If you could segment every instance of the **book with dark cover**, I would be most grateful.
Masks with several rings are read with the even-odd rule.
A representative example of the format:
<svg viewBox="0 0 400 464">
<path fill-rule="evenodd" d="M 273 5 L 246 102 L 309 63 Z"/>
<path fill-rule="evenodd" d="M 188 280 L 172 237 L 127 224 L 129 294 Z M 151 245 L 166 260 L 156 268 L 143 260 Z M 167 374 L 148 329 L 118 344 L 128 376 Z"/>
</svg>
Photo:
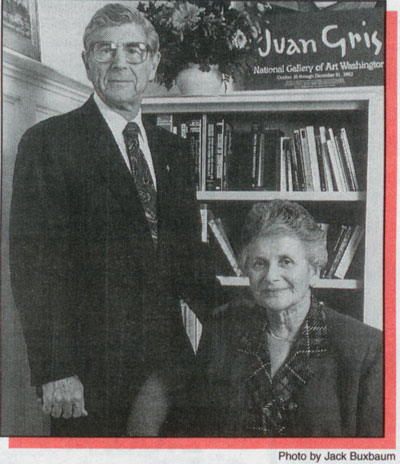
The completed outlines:
<svg viewBox="0 0 400 464">
<path fill-rule="evenodd" d="M 276 128 L 275 129 L 265 128 L 264 133 L 264 179 L 263 186 L 265 190 L 272 191 L 279 190 L 280 185 L 278 180 L 280 175 L 280 138 L 284 136 L 284 134 L 281 130 Z"/>
<path fill-rule="evenodd" d="M 341 240 L 338 244 L 332 263 L 330 267 L 327 271 L 326 278 L 333 278 L 336 270 L 343 256 L 351 238 L 354 228 L 353 226 L 347 225 L 346 230 L 342 236 Z"/>
<path fill-rule="evenodd" d="M 223 190 L 227 190 L 230 188 L 228 183 L 229 179 L 228 177 L 229 169 L 229 165 L 231 164 L 232 160 L 233 149 L 232 145 L 233 129 L 229 123 L 225 122 L 224 141 L 223 167 L 223 173 L 222 186 Z"/>
<path fill-rule="evenodd" d="M 311 166 L 311 162 L 309 149 L 308 142 L 307 132 L 305 128 L 299 128 L 301 145 L 302 152 L 301 150 L 302 156 L 304 169 L 305 181 L 305 191 L 314 191 L 313 178 Z"/>
<path fill-rule="evenodd" d="M 296 156 L 297 164 L 297 175 L 299 184 L 298 185 L 298 191 L 305 191 L 306 189 L 305 174 L 305 170 L 302 152 L 302 147 L 300 135 L 300 130 L 294 130 L 294 148 Z"/>
<path fill-rule="evenodd" d="M 257 188 L 258 178 L 258 171 L 257 167 L 258 167 L 260 147 L 261 129 L 261 124 L 252 124 L 252 155 L 251 178 L 251 186 L 253 189 Z"/>
<path fill-rule="evenodd" d="M 202 143 L 202 122 L 201 118 L 197 119 L 194 119 L 189 122 L 188 132 L 188 136 L 190 143 L 191 151 L 195 164 L 195 170 L 198 189 L 201 184 L 201 169 Z"/>
<path fill-rule="evenodd" d="M 215 178 L 214 174 L 215 162 L 215 124 L 208 121 L 207 126 L 207 135 L 206 158 L 206 190 L 214 190 L 215 186 Z"/>
<path fill-rule="evenodd" d="M 354 229 L 350 239 L 341 259 L 334 273 L 334 277 L 344 279 L 354 257 L 362 239 L 364 235 L 364 229 L 361 225 L 356 225 Z"/>
</svg>

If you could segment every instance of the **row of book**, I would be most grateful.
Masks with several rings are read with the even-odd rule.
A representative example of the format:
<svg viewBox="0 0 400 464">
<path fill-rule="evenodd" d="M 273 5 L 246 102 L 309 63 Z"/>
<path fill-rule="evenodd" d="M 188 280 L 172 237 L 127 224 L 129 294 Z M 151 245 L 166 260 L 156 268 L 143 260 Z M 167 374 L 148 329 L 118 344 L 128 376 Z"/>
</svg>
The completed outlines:
<svg viewBox="0 0 400 464">
<path fill-rule="evenodd" d="M 294 130 L 292 136 L 288 137 L 279 129 L 266 128 L 262 130 L 260 124 L 252 124 L 252 172 L 251 188 L 258 189 L 284 191 L 321 191 L 334 192 L 360 191 L 360 187 L 352 153 L 345 127 L 336 132 L 332 128 L 308 126 Z"/>
<path fill-rule="evenodd" d="M 200 190 L 226 190 L 247 189 L 277 191 L 317 191 L 337 192 L 359 191 L 360 185 L 353 154 L 345 128 L 338 129 L 322 126 L 317 127 L 311 126 L 295 129 L 290 137 L 285 135 L 279 128 L 270 128 L 258 123 L 252 124 L 251 134 L 241 136 L 234 134 L 232 126 L 223 118 L 208 121 L 200 116 L 187 117 L 168 114 L 157 115 L 157 125 L 189 140 L 192 153 L 195 162 L 197 183 Z M 234 146 L 237 153 L 232 152 Z"/>
<path fill-rule="evenodd" d="M 360 225 L 340 225 L 339 233 L 333 238 L 332 245 L 328 247 L 329 257 L 327 265 L 321 274 L 321 278 L 332 279 L 344 279 L 352 263 L 364 235 L 364 227 Z M 208 219 L 208 225 L 221 249 L 229 263 L 231 268 L 236 276 L 242 276 L 242 272 L 234 251 L 227 236 L 222 220 L 216 217 L 211 214 Z M 329 225 L 324 224 L 324 228 L 328 234 Z"/>
<path fill-rule="evenodd" d="M 227 168 L 227 161 L 231 158 L 232 152 L 232 126 L 223 119 L 213 121 L 209 121 L 203 125 L 203 119 L 199 117 L 190 118 L 184 121 L 179 121 L 179 117 L 174 119 L 172 115 L 167 114 L 157 115 L 157 125 L 166 129 L 180 136 L 189 140 L 192 154 L 195 161 L 198 188 L 202 190 L 227 190 L 228 186 L 227 181 L 228 177 Z"/>
</svg>

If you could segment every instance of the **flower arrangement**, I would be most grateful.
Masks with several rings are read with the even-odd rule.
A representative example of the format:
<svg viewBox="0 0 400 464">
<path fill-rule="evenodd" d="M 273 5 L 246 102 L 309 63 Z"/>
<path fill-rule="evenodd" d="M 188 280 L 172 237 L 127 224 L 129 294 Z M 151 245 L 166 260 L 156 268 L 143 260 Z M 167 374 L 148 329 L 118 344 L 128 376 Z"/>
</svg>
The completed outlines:
<svg viewBox="0 0 400 464">
<path fill-rule="evenodd" d="M 238 76 L 246 70 L 251 68 L 252 51 L 256 48 L 257 31 L 255 31 L 248 14 L 231 7 L 230 1 L 192 0 L 188 1 L 148 2 L 147 4 L 139 3 L 138 8 L 152 23 L 159 34 L 162 56 L 158 70 L 157 77 L 158 81 L 169 89 L 173 84 L 178 73 L 192 64 L 198 64 L 201 71 L 209 71 L 212 65 L 217 65 L 225 82 L 230 79 L 237 80 Z"/>
</svg>

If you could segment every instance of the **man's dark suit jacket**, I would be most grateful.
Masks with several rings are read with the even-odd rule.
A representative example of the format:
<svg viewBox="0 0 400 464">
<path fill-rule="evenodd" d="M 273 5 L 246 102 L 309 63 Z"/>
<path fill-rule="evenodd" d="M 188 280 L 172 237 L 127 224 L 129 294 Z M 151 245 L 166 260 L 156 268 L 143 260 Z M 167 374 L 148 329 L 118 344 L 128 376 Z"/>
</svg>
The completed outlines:
<svg viewBox="0 0 400 464">
<path fill-rule="evenodd" d="M 350 317 L 340 314 L 313 299 L 312 307 L 299 332 L 299 336 L 285 362 L 271 380 L 268 361 L 264 355 L 266 343 L 265 335 L 266 321 L 266 312 L 252 304 L 239 303 L 217 311 L 203 324 L 203 337 L 198 352 L 199 377 L 193 388 L 194 417 L 190 426 L 191 434 L 203 436 L 251 437 L 264 436 L 313 437 L 383 437 L 383 408 L 382 333 Z M 266 386 L 271 383 L 272 389 Z"/>
<path fill-rule="evenodd" d="M 182 297 L 195 308 L 198 303 L 212 305 L 214 284 L 200 239 L 199 209 L 195 199 L 194 162 L 184 140 L 156 126 L 146 128 L 157 180 L 159 231 L 159 244 L 156 252 L 134 182 L 109 128 L 91 97 L 82 107 L 67 114 L 51 118 L 38 124 L 26 132 L 21 141 L 15 167 L 10 229 L 10 260 L 12 284 L 16 304 L 21 314 L 31 371 L 33 386 L 78 374 L 85 388 L 86 407 L 96 430 L 83 427 L 80 431 L 70 433 L 122 435 L 130 400 L 152 370 L 164 368 L 164 372 L 169 372 L 168 382 L 179 383 L 179 374 L 190 361 L 189 345 L 185 337 L 178 300 Z"/>
</svg>

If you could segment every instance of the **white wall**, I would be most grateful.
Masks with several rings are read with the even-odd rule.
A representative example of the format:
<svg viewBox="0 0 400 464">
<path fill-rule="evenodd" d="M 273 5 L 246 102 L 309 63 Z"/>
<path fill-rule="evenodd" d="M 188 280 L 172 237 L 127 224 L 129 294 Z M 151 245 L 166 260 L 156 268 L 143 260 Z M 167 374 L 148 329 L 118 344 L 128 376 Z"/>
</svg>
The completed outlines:
<svg viewBox="0 0 400 464">
<path fill-rule="evenodd" d="M 86 26 L 95 12 L 105 5 L 114 2 L 136 7 L 140 1 L 131 0 L 129 1 L 123 0 L 38 0 L 39 29 L 41 50 L 41 62 L 45 64 L 67 76 L 86 84 L 91 84 L 87 79 L 81 56 L 83 48 L 82 38 Z M 154 95 L 162 95 L 167 93 L 166 89 L 155 84 L 150 84 L 146 93 Z M 176 90 L 169 93 L 177 93 Z"/>
</svg>

